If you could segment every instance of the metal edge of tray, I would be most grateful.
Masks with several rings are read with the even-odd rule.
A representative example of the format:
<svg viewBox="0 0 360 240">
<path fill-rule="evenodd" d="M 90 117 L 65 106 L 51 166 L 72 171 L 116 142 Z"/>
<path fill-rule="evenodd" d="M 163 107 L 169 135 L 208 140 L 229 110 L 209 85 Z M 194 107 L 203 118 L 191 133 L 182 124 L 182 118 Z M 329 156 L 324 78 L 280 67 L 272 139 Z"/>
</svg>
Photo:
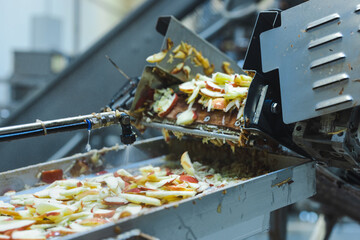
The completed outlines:
<svg viewBox="0 0 360 240">
<path fill-rule="evenodd" d="M 296 202 L 314 195 L 316 191 L 315 166 L 315 162 L 308 162 L 303 164 L 286 168 L 232 185 L 217 189 L 213 192 L 203 193 L 191 198 L 159 207 L 148 209 L 140 214 L 124 219 L 97 227 L 90 231 L 67 236 L 62 239 L 101 239 L 107 237 L 113 237 L 118 234 L 119 229 L 123 232 L 136 228 L 147 234 L 163 239 L 168 239 L 170 235 L 172 239 L 219 239 L 225 231 L 228 238 L 239 238 L 240 232 L 236 228 L 245 222 L 258 221 L 263 215 L 267 222 L 266 214 L 272 211 Z M 263 224 L 263 230 L 267 226 Z M 256 232 L 255 229 L 248 229 Z"/>
</svg>

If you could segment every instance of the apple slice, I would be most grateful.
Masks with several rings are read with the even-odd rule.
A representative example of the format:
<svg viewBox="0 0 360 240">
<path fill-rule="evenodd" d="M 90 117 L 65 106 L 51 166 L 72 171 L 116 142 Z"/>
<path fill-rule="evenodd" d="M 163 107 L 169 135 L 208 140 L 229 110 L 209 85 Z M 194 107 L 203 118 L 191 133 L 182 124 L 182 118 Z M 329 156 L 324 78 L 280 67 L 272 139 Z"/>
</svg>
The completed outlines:
<svg viewBox="0 0 360 240">
<path fill-rule="evenodd" d="M 120 218 L 123 218 L 129 216 L 138 214 L 142 209 L 142 206 L 141 205 L 133 204 L 129 204 L 129 206 L 128 204 L 122 212 L 121 211 Z"/>
<path fill-rule="evenodd" d="M 225 89 L 222 87 L 221 87 L 215 83 L 211 81 L 206 81 L 206 88 L 213 91 L 218 92 L 225 93 Z"/>
<path fill-rule="evenodd" d="M 79 222 L 80 225 L 87 226 L 96 226 L 104 224 L 110 222 L 107 220 L 102 218 L 98 218 L 94 217 L 95 218 L 91 218 L 85 219 Z"/>
<path fill-rule="evenodd" d="M 146 192 L 146 196 L 151 197 L 158 198 L 162 198 L 172 196 L 176 196 L 176 197 L 180 196 L 185 197 L 192 197 L 196 195 L 196 191 L 169 191 L 160 190 L 156 191 L 150 191 Z"/>
<path fill-rule="evenodd" d="M 234 76 L 219 72 L 218 72 L 214 74 L 213 73 L 212 80 L 216 83 L 222 85 L 226 85 L 224 84 L 229 83 L 233 81 L 234 77 Z"/>
<path fill-rule="evenodd" d="M 184 169 L 189 175 L 194 176 L 195 172 L 195 170 L 192 163 L 188 153 L 188 151 L 187 151 L 183 153 L 181 157 L 181 164 Z"/>
<path fill-rule="evenodd" d="M 213 91 L 206 88 L 202 88 L 200 91 L 200 93 L 208 97 L 215 98 L 219 98 L 224 97 L 224 93 Z"/>
<path fill-rule="evenodd" d="M 182 181 L 188 182 L 191 183 L 198 183 L 199 181 L 195 178 L 191 176 L 187 175 L 181 175 L 179 179 Z"/>
<path fill-rule="evenodd" d="M 103 199 L 103 203 L 107 205 L 124 205 L 128 203 L 128 201 L 124 198 L 117 196 L 108 196 Z"/>
<path fill-rule="evenodd" d="M 164 50 L 160 52 L 152 55 L 146 58 L 146 61 L 150 63 L 154 63 L 162 61 L 165 57 L 167 53 L 167 52 L 168 51 Z"/>
<path fill-rule="evenodd" d="M 159 117 L 164 117 L 173 109 L 176 104 L 178 100 L 178 95 L 175 93 L 172 97 L 172 98 L 167 101 L 162 107 L 163 110 L 160 112 L 158 114 Z"/>
<path fill-rule="evenodd" d="M 235 75 L 235 77 L 234 82 L 236 86 L 245 87 L 250 87 L 250 85 L 252 81 L 252 77 L 248 76 L 241 74 L 243 75 Z"/>
<path fill-rule="evenodd" d="M 176 125 L 188 125 L 192 123 L 197 119 L 197 115 L 196 112 L 190 109 L 187 110 L 177 115 Z"/>
<path fill-rule="evenodd" d="M 46 238 L 45 232 L 38 229 L 34 229 L 34 230 L 14 231 L 13 234 L 12 232 L 11 239 L 16 240 L 45 240 Z"/>
<path fill-rule="evenodd" d="M 6 235 L 0 234 L 0 240 L 6 240 L 10 239 L 10 236 Z"/>
<path fill-rule="evenodd" d="M 42 181 L 49 184 L 52 183 L 57 180 L 61 180 L 63 177 L 63 170 L 61 169 L 52 169 L 54 170 L 43 171 L 41 174 L 41 178 L 40 176 L 41 181 Z"/>
<path fill-rule="evenodd" d="M 19 230 L 24 229 L 34 224 L 36 222 L 33 220 L 13 220 L 11 221 L 2 221 L 0 224 L 0 233 L 3 233 L 9 231 Z"/>
<path fill-rule="evenodd" d="M 224 98 L 229 100 L 231 99 L 240 98 L 244 98 L 246 97 L 248 92 L 248 88 L 246 87 L 233 87 L 232 85 L 228 84 L 225 87 L 225 93 Z"/>
<path fill-rule="evenodd" d="M 130 202 L 139 204 L 143 203 L 147 205 L 161 206 L 161 202 L 158 199 L 150 197 L 140 195 L 132 194 L 124 194 L 126 193 L 120 195 Z"/>
<path fill-rule="evenodd" d="M 90 190 L 83 192 L 76 196 L 75 199 L 78 200 L 79 200 L 87 196 L 92 195 L 98 195 L 99 193 L 99 191 L 97 190 Z"/>
<path fill-rule="evenodd" d="M 179 90 L 185 93 L 191 93 L 195 90 L 196 86 L 195 85 L 192 81 L 187 81 L 189 82 L 185 82 L 179 85 Z"/>
<path fill-rule="evenodd" d="M 94 218 L 110 218 L 115 214 L 115 210 L 103 209 L 93 209 L 92 211 L 94 215 Z"/>
<path fill-rule="evenodd" d="M 226 108 L 227 104 L 226 100 L 223 98 L 216 98 L 212 100 L 211 104 L 213 109 L 222 110 L 224 110 Z"/>
<path fill-rule="evenodd" d="M 13 204 L 6 203 L 2 201 L 0 201 L 0 208 L 2 209 L 15 210 L 15 206 L 11 205 Z"/>
</svg>

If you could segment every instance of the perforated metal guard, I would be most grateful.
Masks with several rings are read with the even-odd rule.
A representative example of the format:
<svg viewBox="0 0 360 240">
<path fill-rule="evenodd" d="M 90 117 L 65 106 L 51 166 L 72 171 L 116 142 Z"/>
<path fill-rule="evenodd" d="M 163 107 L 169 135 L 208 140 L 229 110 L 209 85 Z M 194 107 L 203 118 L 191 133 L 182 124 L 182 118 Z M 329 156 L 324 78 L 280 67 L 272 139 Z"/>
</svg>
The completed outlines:
<svg viewBox="0 0 360 240">
<path fill-rule="evenodd" d="M 346 109 L 360 104 L 360 34 L 359 30 L 360 22 L 360 0 L 341 1 L 337 0 L 311 0 L 281 13 L 281 26 L 260 34 L 262 63 L 263 71 L 268 72 L 279 68 L 280 85 L 282 101 L 283 119 L 285 123 L 291 123 Z"/>
</svg>

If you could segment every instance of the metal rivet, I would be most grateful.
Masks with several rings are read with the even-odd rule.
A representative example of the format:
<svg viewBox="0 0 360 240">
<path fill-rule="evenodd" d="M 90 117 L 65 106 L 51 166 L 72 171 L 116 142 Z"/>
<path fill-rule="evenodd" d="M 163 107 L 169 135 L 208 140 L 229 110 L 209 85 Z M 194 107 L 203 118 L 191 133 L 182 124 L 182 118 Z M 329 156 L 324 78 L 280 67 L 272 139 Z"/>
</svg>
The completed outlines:
<svg viewBox="0 0 360 240">
<path fill-rule="evenodd" d="M 206 116 L 204 119 L 204 122 L 208 122 L 210 120 L 210 116 Z"/>
</svg>

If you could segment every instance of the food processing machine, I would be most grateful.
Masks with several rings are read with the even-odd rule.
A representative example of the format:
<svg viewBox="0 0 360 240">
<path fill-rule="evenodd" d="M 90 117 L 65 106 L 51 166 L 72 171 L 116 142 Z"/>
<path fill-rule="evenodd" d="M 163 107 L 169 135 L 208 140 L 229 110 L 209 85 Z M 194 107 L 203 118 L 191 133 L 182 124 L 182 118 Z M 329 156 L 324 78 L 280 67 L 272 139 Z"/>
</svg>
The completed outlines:
<svg viewBox="0 0 360 240">
<path fill-rule="evenodd" d="M 232 128 L 211 127 L 209 120 L 186 127 L 154 119 L 137 119 L 132 122 L 139 126 L 161 128 L 191 136 L 179 141 L 172 137 L 168 145 L 161 137 L 137 142 L 131 146 L 131 160 L 127 163 L 121 161 L 128 150 L 126 146 L 96 150 L 66 158 L 5 172 L 0 177 L 1 193 L 11 190 L 30 192 L 35 191 L 39 173 L 45 170 L 61 168 L 68 177 L 75 177 L 79 175 L 74 169 L 78 162 L 90 162 L 84 174 L 93 174 L 100 169 L 90 163 L 93 155 L 102 156 L 104 163 L 101 169 L 111 172 L 120 166 L 131 170 L 147 164 L 158 165 L 166 163 L 165 159 L 170 155 L 176 160 L 179 153 L 187 150 L 198 158 L 210 158 L 205 153 L 223 152 L 215 161 L 228 163 L 253 155 L 252 161 L 266 162 L 270 173 L 251 178 L 235 185 L 217 189 L 210 193 L 202 194 L 167 205 L 150 209 L 141 214 L 96 227 L 91 231 L 68 236 L 63 239 L 80 239 L 86 237 L 91 239 L 108 238 L 121 239 L 121 233 L 132 234 L 144 233 L 162 239 L 172 236 L 177 239 L 217 239 L 223 235 L 238 240 L 269 229 L 269 212 L 316 194 L 314 160 L 322 164 L 358 171 L 359 161 L 358 129 L 359 121 L 356 88 L 359 77 L 357 62 L 358 50 L 350 49 L 358 33 L 357 19 L 360 8 L 358 1 L 352 0 L 345 6 L 338 1 L 327 1 L 313 0 L 284 11 L 268 11 L 260 13 L 253 34 L 243 68 L 256 73 L 249 90 L 244 113 L 245 125 L 235 122 Z M 0 129 L 1 139 L 20 138 L 24 136 L 44 134 L 59 131 L 121 123 L 123 131 L 122 141 L 127 144 L 134 142 L 134 135 L 129 126 L 129 116 L 114 109 L 131 105 L 130 116 L 143 102 L 147 89 L 175 85 L 186 79 L 184 74 L 175 75 L 170 73 L 176 64 L 163 61 L 153 66 L 146 67 L 140 80 L 135 95 L 132 89 L 112 100 L 111 105 L 114 111 L 72 118 L 5 128 Z M 156 29 L 165 36 L 163 50 L 169 38 L 177 44 L 185 40 L 204 53 L 215 66 L 215 71 L 221 71 L 221 65 L 224 61 L 229 62 L 236 73 L 245 73 L 233 61 L 190 31 L 173 17 L 161 17 L 158 22 Z M 234 154 L 228 145 L 219 146 L 205 145 L 192 136 L 224 140 L 237 141 L 245 134 L 244 148 L 237 149 Z M 191 73 L 192 78 L 203 69 L 193 67 Z M 276 147 L 279 142 L 283 147 Z M 264 148 L 270 152 L 264 153 Z"/>
</svg>

